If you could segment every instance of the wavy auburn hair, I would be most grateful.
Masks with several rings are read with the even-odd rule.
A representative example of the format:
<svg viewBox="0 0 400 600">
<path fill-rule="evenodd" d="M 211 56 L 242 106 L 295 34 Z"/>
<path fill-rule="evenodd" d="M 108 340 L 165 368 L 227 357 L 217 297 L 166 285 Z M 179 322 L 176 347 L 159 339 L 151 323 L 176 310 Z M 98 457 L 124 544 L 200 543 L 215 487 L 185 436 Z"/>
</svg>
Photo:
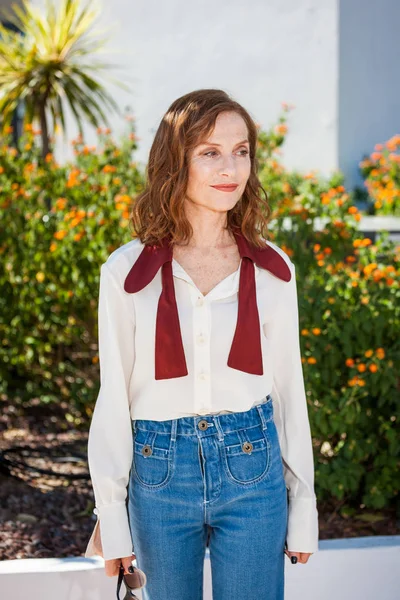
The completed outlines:
<svg viewBox="0 0 400 600">
<path fill-rule="evenodd" d="M 218 115 L 226 111 L 234 111 L 243 118 L 247 126 L 250 150 L 251 172 L 244 191 L 241 198 L 233 208 L 227 212 L 227 229 L 239 228 L 248 241 L 258 247 L 266 247 L 263 238 L 267 239 L 267 225 L 271 212 L 268 202 L 268 197 L 257 176 L 258 164 L 256 156 L 257 126 L 248 112 L 225 92 L 219 89 L 199 89 L 182 96 L 172 103 L 163 117 L 153 140 L 146 169 L 146 184 L 144 190 L 138 194 L 134 202 L 131 218 L 134 239 L 139 237 L 143 244 L 156 245 L 166 236 L 171 236 L 171 243 L 187 243 L 194 232 L 185 214 L 184 204 L 188 181 L 188 155 L 200 142 L 211 134 Z M 266 197 L 261 199 L 260 192 Z"/>
</svg>

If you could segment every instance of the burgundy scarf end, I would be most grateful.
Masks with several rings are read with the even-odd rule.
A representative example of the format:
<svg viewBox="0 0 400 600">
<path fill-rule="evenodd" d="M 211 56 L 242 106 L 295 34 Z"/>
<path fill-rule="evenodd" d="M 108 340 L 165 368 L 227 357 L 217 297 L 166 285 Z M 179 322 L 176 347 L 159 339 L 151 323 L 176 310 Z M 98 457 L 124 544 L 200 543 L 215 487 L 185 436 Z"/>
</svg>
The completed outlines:
<svg viewBox="0 0 400 600">
<path fill-rule="evenodd" d="M 243 372 L 255 375 L 262 375 L 264 374 L 262 361 L 262 357 L 252 358 L 247 356 L 243 357 L 238 357 L 233 356 L 231 351 L 228 358 L 227 365 L 232 368 Z"/>
</svg>

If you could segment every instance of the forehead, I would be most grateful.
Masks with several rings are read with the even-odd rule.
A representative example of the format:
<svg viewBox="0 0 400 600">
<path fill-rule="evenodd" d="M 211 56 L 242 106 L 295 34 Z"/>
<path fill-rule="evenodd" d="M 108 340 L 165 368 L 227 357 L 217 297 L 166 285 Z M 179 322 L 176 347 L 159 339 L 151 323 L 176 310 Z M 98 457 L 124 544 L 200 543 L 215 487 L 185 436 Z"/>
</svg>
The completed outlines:
<svg viewBox="0 0 400 600">
<path fill-rule="evenodd" d="M 248 134 L 246 122 L 244 120 L 239 114 L 232 112 L 225 112 L 218 115 L 213 130 L 206 136 L 199 137 L 198 145 L 206 143 L 217 143 L 230 142 L 237 143 L 248 139 Z"/>
</svg>

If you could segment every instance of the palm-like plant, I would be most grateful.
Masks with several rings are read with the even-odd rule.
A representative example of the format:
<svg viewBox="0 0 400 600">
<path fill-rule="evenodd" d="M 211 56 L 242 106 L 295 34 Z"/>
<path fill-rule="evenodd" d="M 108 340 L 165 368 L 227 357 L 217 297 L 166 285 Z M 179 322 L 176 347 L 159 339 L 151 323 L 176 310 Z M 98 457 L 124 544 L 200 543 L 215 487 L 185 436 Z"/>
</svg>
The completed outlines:
<svg viewBox="0 0 400 600">
<path fill-rule="evenodd" d="M 89 5 L 83 6 L 79 0 L 61 0 L 57 11 L 52 0 L 46 0 L 46 10 L 40 10 L 30 4 L 29 0 L 23 0 L 23 8 L 13 5 L 14 14 L 7 14 L 7 19 L 22 32 L 23 36 L 0 25 L 0 127 L 3 131 L 11 122 L 13 113 L 20 101 L 24 101 L 26 123 L 32 123 L 36 117 L 40 123 L 43 158 L 51 151 L 47 117 L 51 114 L 54 132 L 60 124 L 65 137 L 65 108 L 68 104 L 75 118 L 81 135 L 83 122 L 87 120 L 95 127 L 108 122 L 107 113 L 111 109 L 119 112 L 118 106 L 103 86 L 93 75 L 97 72 L 103 73 L 111 66 L 93 60 L 106 41 L 90 30 L 100 11 L 98 6 L 89 9 Z M 116 84 L 127 89 L 123 83 L 113 80 Z M 89 1 L 91 8 L 94 1 Z"/>
</svg>

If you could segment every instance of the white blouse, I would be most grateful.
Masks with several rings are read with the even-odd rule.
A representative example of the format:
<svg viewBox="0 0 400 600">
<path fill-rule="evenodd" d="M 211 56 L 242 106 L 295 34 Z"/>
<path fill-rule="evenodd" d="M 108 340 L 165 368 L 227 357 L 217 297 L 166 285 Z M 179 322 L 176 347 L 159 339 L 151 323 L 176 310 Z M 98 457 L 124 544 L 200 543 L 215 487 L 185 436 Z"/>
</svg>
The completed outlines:
<svg viewBox="0 0 400 600">
<path fill-rule="evenodd" d="M 188 376 L 159 380 L 154 379 L 155 327 L 158 301 L 162 290 L 161 271 L 157 272 L 151 283 L 138 293 L 130 294 L 124 290 L 125 278 L 145 246 L 136 238 L 115 250 L 101 267 L 98 316 L 100 387 L 91 422 L 88 441 L 88 460 L 103 551 L 104 560 L 130 556 L 133 550 L 127 511 L 127 489 L 133 455 L 132 419 L 168 420 L 183 417 L 248 410 L 271 394 L 284 467 L 284 474 L 289 500 L 287 542 L 288 550 L 294 552 L 316 552 L 318 548 L 318 513 L 314 488 L 314 462 L 301 359 L 295 267 L 286 253 L 274 243 L 267 241 L 285 260 L 292 274 L 290 282 L 283 281 L 254 263 L 257 300 L 262 336 L 263 375 L 256 375 L 230 368 L 227 361 L 237 317 L 240 268 L 220 282 L 204 297 L 191 278 L 176 260 L 172 259 L 172 270 L 182 338 L 188 369 Z"/>
</svg>

